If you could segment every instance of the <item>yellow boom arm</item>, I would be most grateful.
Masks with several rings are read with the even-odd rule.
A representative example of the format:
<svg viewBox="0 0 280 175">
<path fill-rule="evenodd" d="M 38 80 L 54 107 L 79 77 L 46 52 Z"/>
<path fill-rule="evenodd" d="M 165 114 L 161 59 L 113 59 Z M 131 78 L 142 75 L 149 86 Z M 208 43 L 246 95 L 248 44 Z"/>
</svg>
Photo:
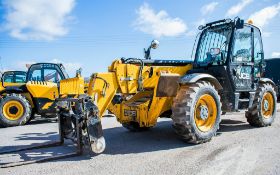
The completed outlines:
<svg viewBox="0 0 280 175">
<path fill-rule="evenodd" d="M 109 68 L 109 71 L 105 73 L 97 73 L 92 75 L 89 84 L 88 91 L 88 95 L 92 97 L 99 110 L 99 116 L 102 116 L 107 109 L 116 115 L 117 119 L 122 123 L 124 123 L 133 121 L 139 123 L 140 126 L 145 126 L 147 127 L 155 125 L 158 117 L 164 112 L 170 110 L 173 102 L 172 99 L 176 95 L 178 87 L 177 85 L 179 77 L 185 74 L 188 70 L 192 69 L 192 65 L 190 64 L 182 66 L 150 66 L 135 64 L 124 63 L 120 60 L 116 60 Z M 72 82 L 73 86 L 80 84 L 74 81 L 80 81 L 78 77 L 71 80 L 62 80 L 60 84 L 60 91 L 66 93 L 70 87 L 69 82 Z M 112 103 L 114 97 L 119 94 L 122 100 L 117 103 Z M 79 94 L 78 90 L 75 94 Z"/>
</svg>

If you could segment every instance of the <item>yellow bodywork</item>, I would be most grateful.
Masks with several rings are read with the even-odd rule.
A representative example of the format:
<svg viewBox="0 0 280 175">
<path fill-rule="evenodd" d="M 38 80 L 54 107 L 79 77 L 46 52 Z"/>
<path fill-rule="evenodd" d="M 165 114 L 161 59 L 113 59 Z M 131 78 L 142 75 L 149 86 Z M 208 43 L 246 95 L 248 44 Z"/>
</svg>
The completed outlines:
<svg viewBox="0 0 280 175">
<path fill-rule="evenodd" d="M 48 82 L 43 82 L 29 81 L 26 85 L 27 88 L 31 95 L 32 93 L 33 98 L 47 98 L 51 100 L 55 100 L 58 96 L 58 90 L 57 85 L 56 83 Z"/>
<path fill-rule="evenodd" d="M 55 99 L 59 97 L 59 93 L 57 83 L 50 82 L 44 81 L 30 81 L 26 83 L 27 92 L 22 93 L 20 94 L 26 97 L 26 98 L 29 102 L 32 108 L 36 107 L 35 106 L 35 101 L 39 104 L 40 108 L 35 110 L 48 110 L 54 107 L 54 103 Z M 71 95 L 72 92 L 75 95 L 84 94 L 85 88 L 89 85 L 84 83 L 84 79 L 80 77 L 76 77 L 78 78 L 71 78 L 65 81 L 65 83 L 67 82 L 68 86 L 66 87 L 68 87 L 65 91 L 61 91 L 62 95 Z M 19 83 L 4 83 L 5 87 L 10 86 L 18 86 L 23 85 L 25 84 Z M 2 86 L 0 86 L 0 91 L 6 89 Z M 71 84 L 73 81 L 74 83 L 76 79 L 77 80 L 76 84 Z M 70 82 L 71 83 L 69 85 L 68 82 Z"/>
<path fill-rule="evenodd" d="M 108 68 L 108 72 L 104 73 L 99 73 L 93 74 L 90 80 L 87 94 L 90 95 L 99 109 L 99 115 L 102 116 L 107 109 L 116 115 L 117 119 L 120 123 L 135 122 L 139 123 L 140 127 L 149 127 L 155 125 L 159 116 L 172 108 L 173 98 L 172 96 L 157 96 L 158 84 L 161 76 L 169 76 L 179 77 L 185 75 L 187 71 L 192 69 L 192 65 L 190 64 L 183 66 L 143 66 L 142 73 L 142 87 L 139 87 L 139 75 L 140 65 L 134 64 L 123 63 L 119 60 L 117 60 Z M 60 94 L 67 94 L 68 90 L 73 95 L 74 89 L 69 87 L 71 80 L 73 86 L 77 86 L 79 79 L 68 79 L 60 81 Z M 117 94 L 121 94 L 124 100 L 118 104 L 113 104 L 112 100 Z M 75 94 L 80 94 L 80 90 L 76 90 Z"/>
<path fill-rule="evenodd" d="M 65 96 L 72 95 L 77 95 L 84 94 L 85 88 L 85 86 L 84 79 L 80 77 L 74 77 L 76 78 L 71 78 L 64 80 L 62 80 L 64 85 L 64 88 L 61 88 L 59 93 L 61 94 L 59 95 L 67 95 Z"/>
<path fill-rule="evenodd" d="M 24 84 L 25 83 L 15 83 L 5 82 L 3 83 L 4 87 L 11 86 L 20 86 Z"/>
<path fill-rule="evenodd" d="M 32 102 L 32 98 L 39 101 L 39 103 L 41 103 L 40 101 L 41 99 L 45 99 L 49 100 L 43 105 L 42 106 L 40 110 L 46 110 L 50 108 L 53 104 L 54 100 L 59 97 L 57 84 L 52 82 L 45 82 L 41 81 L 41 82 L 34 81 L 30 81 L 26 83 L 26 86 L 29 93 L 24 93 L 23 95 L 28 99 L 31 104 L 32 107 L 34 107 L 33 100 Z M 32 97 L 31 99 L 31 95 Z"/>
</svg>

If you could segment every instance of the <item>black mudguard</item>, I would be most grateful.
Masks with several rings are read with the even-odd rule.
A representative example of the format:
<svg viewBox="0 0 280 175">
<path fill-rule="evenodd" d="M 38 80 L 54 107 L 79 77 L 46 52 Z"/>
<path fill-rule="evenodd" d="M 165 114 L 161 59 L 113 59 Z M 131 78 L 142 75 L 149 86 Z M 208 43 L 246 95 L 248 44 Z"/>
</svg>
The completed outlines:
<svg viewBox="0 0 280 175">
<path fill-rule="evenodd" d="M 213 76 L 209 74 L 203 73 L 190 73 L 192 74 L 187 74 L 181 77 L 180 82 L 178 83 L 185 85 L 185 84 L 189 84 L 196 83 L 198 81 L 207 81 L 214 85 L 216 89 L 220 90 L 223 89 L 223 88 L 217 79 Z"/>
</svg>

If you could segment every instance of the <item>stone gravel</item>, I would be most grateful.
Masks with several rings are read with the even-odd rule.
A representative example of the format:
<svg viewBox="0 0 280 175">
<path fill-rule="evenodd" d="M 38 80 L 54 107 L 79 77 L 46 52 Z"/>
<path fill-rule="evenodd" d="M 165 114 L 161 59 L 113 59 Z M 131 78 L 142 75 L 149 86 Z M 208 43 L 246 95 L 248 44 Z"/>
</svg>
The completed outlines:
<svg viewBox="0 0 280 175">
<path fill-rule="evenodd" d="M 48 162 L 9 168 L 0 168 L 0 175 L 69 175 L 100 174 L 129 175 L 160 174 L 164 175 L 177 174 L 219 175 L 228 174 L 252 174 L 257 175 L 276 174 L 280 174 L 280 118 L 279 113 L 273 125 L 269 127 L 261 128 L 255 128 L 250 126 L 246 121 L 244 112 L 232 113 L 222 116 L 222 120 L 219 132 L 210 142 L 198 145 L 193 145 L 185 143 L 178 139 L 173 130 L 171 120 L 166 118 L 160 119 L 157 126 L 148 131 L 138 133 L 126 131 L 113 117 L 109 118 L 103 118 L 102 122 L 107 145 L 106 151 L 103 154 L 92 156 L 86 154 L 82 156 Z M 58 139 L 56 122 L 44 119 L 38 119 L 29 125 L 10 128 L 0 128 L 0 152 L 31 145 L 38 143 L 42 143 Z M 39 149 L 35 151 L 21 152 L 18 154 L 10 154 L 0 155 L 0 164 L 15 161 L 29 160 L 48 156 L 52 156 L 73 151 L 75 147 L 67 142 L 65 146 L 43 149 Z"/>
</svg>

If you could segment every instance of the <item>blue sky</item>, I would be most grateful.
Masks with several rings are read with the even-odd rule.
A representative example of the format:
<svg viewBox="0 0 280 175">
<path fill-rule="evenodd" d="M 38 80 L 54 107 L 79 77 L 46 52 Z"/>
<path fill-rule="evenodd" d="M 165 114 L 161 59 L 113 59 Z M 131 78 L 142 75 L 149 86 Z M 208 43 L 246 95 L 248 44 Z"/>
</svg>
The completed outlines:
<svg viewBox="0 0 280 175">
<path fill-rule="evenodd" d="M 280 48 L 279 44 L 280 38 L 280 0 L 226 0 L 220 1 L 198 0 L 194 1 L 180 0 L 124 0 L 120 1 L 112 0 L 51 0 L 0 0 L 0 44 L 1 70 L 6 70 L 25 69 L 25 63 L 44 62 L 63 62 L 71 75 L 80 67 L 83 67 L 83 76 L 88 76 L 94 72 L 106 71 L 112 60 L 122 57 L 143 57 L 143 48 L 148 46 L 152 39 L 158 39 L 160 42 L 160 47 L 152 52 L 152 58 L 157 59 L 190 59 L 193 45 L 198 25 L 215 20 L 231 17 L 239 16 L 246 20 L 252 18 L 255 24 L 262 28 L 265 53 L 265 57 L 280 57 Z"/>
</svg>

